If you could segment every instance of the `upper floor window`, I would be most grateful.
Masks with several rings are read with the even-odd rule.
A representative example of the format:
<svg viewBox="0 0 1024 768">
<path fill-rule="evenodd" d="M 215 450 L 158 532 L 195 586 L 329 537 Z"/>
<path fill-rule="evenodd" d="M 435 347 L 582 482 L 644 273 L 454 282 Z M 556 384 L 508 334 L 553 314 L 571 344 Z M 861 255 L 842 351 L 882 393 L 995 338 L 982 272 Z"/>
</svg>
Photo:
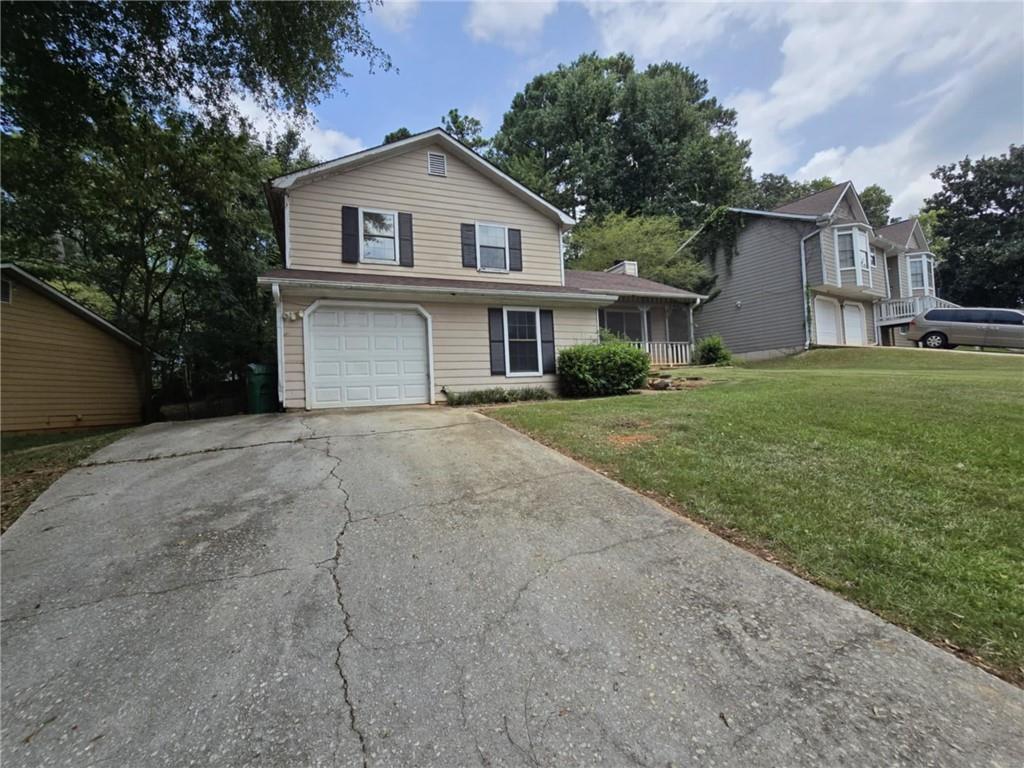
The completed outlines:
<svg viewBox="0 0 1024 768">
<path fill-rule="evenodd" d="M 910 283 L 911 289 L 922 290 L 927 294 L 934 294 L 934 260 L 926 254 L 908 257 Z"/>
<path fill-rule="evenodd" d="M 836 252 L 840 270 L 849 270 L 854 271 L 857 285 L 872 286 L 871 268 L 875 261 L 875 257 L 869 244 L 867 231 L 859 228 L 850 228 L 836 232 Z"/>
<path fill-rule="evenodd" d="M 397 232 L 397 213 L 367 209 L 359 209 L 360 221 L 361 243 L 360 257 L 362 261 L 369 262 L 398 263 Z"/>
<path fill-rule="evenodd" d="M 482 271 L 508 271 L 509 267 L 508 262 L 508 229 L 500 225 L 477 223 L 476 228 L 477 256 L 478 269 Z"/>
</svg>

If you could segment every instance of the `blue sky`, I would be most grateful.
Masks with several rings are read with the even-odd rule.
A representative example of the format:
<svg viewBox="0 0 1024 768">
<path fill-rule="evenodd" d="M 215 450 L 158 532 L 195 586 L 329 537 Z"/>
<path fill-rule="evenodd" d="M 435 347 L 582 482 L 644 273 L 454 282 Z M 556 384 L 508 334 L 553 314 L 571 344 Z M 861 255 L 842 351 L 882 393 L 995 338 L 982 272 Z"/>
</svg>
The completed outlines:
<svg viewBox="0 0 1024 768">
<path fill-rule="evenodd" d="M 374 41 L 390 54 L 396 69 L 370 74 L 364 61 L 349 61 L 351 75 L 315 109 L 317 122 L 304 130 L 314 153 L 324 159 L 378 144 L 387 132 L 403 125 L 414 131 L 438 125 L 442 114 L 453 106 L 482 120 L 486 136 L 497 130 L 514 94 L 534 76 L 587 52 L 629 52 L 640 66 L 669 59 L 687 65 L 709 81 L 712 94 L 739 112 L 739 133 L 752 141 L 754 172 L 783 172 L 802 179 L 828 175 L 837 180 L 852 179 L 859 188 L 879 182 L 895 197 L 894 213 L 910 215 L 937 186 L 928 174 L 940 163 L 1005 152 L 1010 143 L 1024 143 L 1024 3 L 785 3 L 469 2 L 385 2 L 367 18 Z"/>
</svg>

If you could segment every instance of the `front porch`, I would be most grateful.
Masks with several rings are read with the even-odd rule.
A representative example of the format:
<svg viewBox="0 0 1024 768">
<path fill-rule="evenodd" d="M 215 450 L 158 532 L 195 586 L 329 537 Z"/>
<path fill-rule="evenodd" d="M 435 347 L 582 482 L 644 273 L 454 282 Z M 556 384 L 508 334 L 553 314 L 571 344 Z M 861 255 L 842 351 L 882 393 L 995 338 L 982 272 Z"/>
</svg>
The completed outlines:
<svg viewBox="0 0 1024 768">
<path fill-rule="evenodd" d="M 876 316 L 878 324 L 904 324 L 917 315 L 927 310 L 937 308 L 957 308 L 959 305 L 931 295 L 906 297 L 883 300 L 876 303 Z"/>
<path fill-rule="evenodd" d="M 692 303 L 666 300 L 640 299 L 624 297 L 615 303 L 599 311 L 600 327 L 625 339 L 633 346 L 650 355 L 652 367 L 676 367 L 689 364 L 691 360 L 692 330 Z"/>
</svg>

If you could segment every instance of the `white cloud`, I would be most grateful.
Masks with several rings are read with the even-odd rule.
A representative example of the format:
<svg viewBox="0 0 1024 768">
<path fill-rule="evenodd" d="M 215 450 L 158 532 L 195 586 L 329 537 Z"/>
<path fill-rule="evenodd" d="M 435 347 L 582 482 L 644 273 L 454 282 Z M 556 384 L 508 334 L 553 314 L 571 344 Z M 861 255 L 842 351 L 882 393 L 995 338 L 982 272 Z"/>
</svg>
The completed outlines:
<svg viewBox="0 0 1024 768">
<path fill-rule="evenodd" d="M 262 138 L 279 136 L 291 125 L 299 130 L 303 143 L 309 145 L 312 154 L 319 160 L 328 160 L 365 149 L 365 145 L 359 138 L 350 136 L 341 131 L 322 127 L 314 122 L 297 123 L 284 113 L 265 110 L 249 98 L 237 98 L 235 104 L 241 116 L 247 120 L 257 135 Z"/>
<path fill-rule="evenodd" d="M 466 30 L 474 40 L 496 42 L 512 49 L 523 50 L 529 48 L 541 31 L 545 21 L 557 8 L 558 0 L 474 0 L 471 4 L 470 11 L 466 21 Z"/>
<path fill-rule="evenodd" d="M 668 2 L 647 3 L 617 2 L 606 0 L 587 0 L 583 3 L 597 27 L 605 52 L 627 51 L 642 62 L 664 59 L 678 60 L 702 51 L 725 36 L 738 24 L 748 27 L 770 21 L 777 12 L 778 5 L 765 3 L 690 3 Z"/>
<path fill-rule="evenodd" d="M 795 177 L 802 180 L 827 176 L 837 180 L 851 179 L 859 191 L 869 184 L 878 183 L 894 197 L 891 213 L 905 217 L 917 213 L 924 199 L 939 189 L 940 184 L 929 175 L 939 164 L 956 161 L 966 155 L 979 156 L 1005 153 L 1010 143 L 1020 139 L 1020 116 L 1007 115 L 1007 120 L 992 122 L 987 131 L 965 138 L 952 157 L 937 143 L 931 134 L 935 127 L 953 119 L 968 106 L 975 87 L 975 76 L 998 64 L 998 60 L 990 60 L 969 72 L 964 71 L 950 80 L 942 95 L 918 119 L 889 139 L 872 145 L 862 145 L 849 149 L 845 146 L 833 147 L 818 151 L 796 171 Z"/>
<path fill-rule="evenodd" d="M 984 61 L 1020 50 L 1019 9 L 1014 5 L 989 6 L 981 13 L 971 6 L 910 4 L 844 5 L 791 5 L 782 14 L 788 30 L 781 48 L 783 60 L 781 73 L 767 90 L 746 90 L 726 100 L 738 111 L 739 132 L 752 140 L 754 168 L 760 172 L 782 170 L 798 158 L 800 146 L 794 130 L 814 118 L 830 112 L 853 96 L 880 90 L 885 80 L 953 66 L 977 80 Z M 932 95 L 940 98 L 945 86 L 940 85 Z"/>
<path fill-rule="evenodd" d="M 404 32 L 408 30 L 413 19 L 418 13 L 420 4 L 419 0 L 385 0 L 380 7 L 373 7 L 374 17 L 380 20 L 383 25 L 394 32 Z"/>
</svg>

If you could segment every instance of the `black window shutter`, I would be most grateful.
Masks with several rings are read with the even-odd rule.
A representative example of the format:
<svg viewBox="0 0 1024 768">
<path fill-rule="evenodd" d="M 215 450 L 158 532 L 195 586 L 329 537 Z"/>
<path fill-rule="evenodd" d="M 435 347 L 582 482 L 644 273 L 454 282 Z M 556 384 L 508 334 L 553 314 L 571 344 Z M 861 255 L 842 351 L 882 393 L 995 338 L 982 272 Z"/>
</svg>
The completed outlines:
<svg viewBox="0 0 1024 768">
<path fill-rule="evenodd" d="M 508 237 L 509 253 L 509 271 L 522 271 L 522 256 L 521 231 L 517 229 L 509 229 L 507 233 Z"/>
<path fill-rule="evenodd" d="M 399 243 L 399 262 L 401 266 L 409 267 L 413 267 L 413 219 L 412 214 L 399 212 L 398 217 Z"/>
<path fill-rule="evenodd" d="M 461 230 L 462 267 L 477 268 L 476 249 L 476 236 L 475 225 L 471 223 L 462 223 Z"/>
<path fill-rule="evenodd" d="M 504 375 L 506 371 L 504 344 L 504 329 L 503 310 L 499 308 L 488 308 L 489 340 L 491 375 Z"/>
<path fill-rule="evenodd" d="M 358 207 L 343 206 L 342 211 L 342 261 L 346 263 L 359 263 L 359 256 L 360 237 L 358 232 L 359 224 Z"/>
<path fill-rule="evenodd" d="M 555 374 L 556 362 L 555 345 L 553 323 L 553 310 L 540 309 L 540 330 L 542 361 L 542 372 L 545 374 Z"/>
<path fill-rule="evenodd" d="M 605 310 L 604 308 L 598 308 L 598 314 L 599 328 L 603 329 L 607 327 L 606 323 Z"/>
</svg>

